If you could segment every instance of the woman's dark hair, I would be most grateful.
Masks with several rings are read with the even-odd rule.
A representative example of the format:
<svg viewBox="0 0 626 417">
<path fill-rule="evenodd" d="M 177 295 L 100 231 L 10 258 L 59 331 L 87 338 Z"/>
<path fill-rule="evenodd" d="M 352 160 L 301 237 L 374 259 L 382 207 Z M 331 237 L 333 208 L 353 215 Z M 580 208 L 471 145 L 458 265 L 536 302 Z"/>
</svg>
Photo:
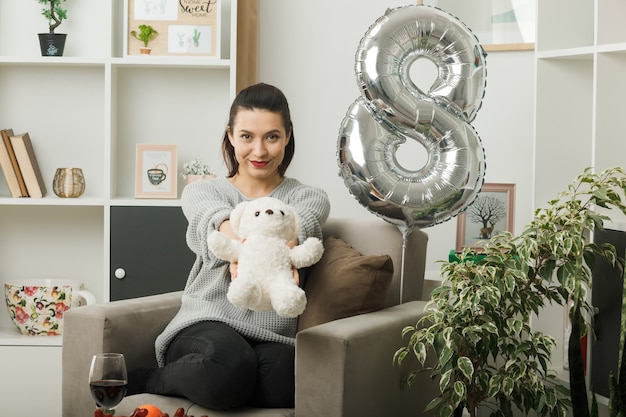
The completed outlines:
<svg viewBox="0 0 626 417">
<path fill-rule="evenodd" d="M 237 173 L 239 164 L 236 159 L 234 148 L 228 138 L 228 129 L 234 125 L 234 120 L 240 109 L 251 110 L 266 110 L 271 112 L 281 114 L 285 131 L 292 136 L 285 148 L 284 158 L 278 169 L 280 175 L 283 177 L 293 157 L 295 150 L 295 140 L 288 102 L 284 94 L 277 88 L 268 84 L 260 83 L 248 87 L 242 90 L 236 97 L 231 105 L 228 122 L 228 126 L 223 138 L 222 149 L 222 154 L 228 170 L 228 177 L 232 177 Z"/>
</svg>

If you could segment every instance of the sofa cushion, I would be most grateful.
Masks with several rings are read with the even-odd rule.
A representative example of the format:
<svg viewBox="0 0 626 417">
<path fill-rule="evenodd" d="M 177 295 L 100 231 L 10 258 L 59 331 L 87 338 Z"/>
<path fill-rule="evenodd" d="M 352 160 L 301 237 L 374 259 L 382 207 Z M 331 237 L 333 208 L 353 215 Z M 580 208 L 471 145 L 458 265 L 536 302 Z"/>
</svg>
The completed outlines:
<svg viewBox="0 0 626 417">
<path fill-rule="evenodd" d="M 387 255 L 376 255 L 364 256 L 341 239 L 335 236 L 328 236 L 324 242 L 324 253 L 320 261 L 311 268 L 306 278 L 304 287 L 307 297 L 307 305 L 305 310 L 299 318 L 298 331 L 331 321 L 356 315 L 378 310 L 384 307 L 385 301 L 393 276 L 393 263 L 391 257 Z"/>
</svg>

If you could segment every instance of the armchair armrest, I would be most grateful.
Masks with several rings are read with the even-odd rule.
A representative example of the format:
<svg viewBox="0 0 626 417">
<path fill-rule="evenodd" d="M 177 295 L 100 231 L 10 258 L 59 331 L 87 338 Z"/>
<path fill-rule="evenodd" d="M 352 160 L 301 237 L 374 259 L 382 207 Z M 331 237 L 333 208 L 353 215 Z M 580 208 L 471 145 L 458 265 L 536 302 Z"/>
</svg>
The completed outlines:
<svg viewBox="0 0 626 417">
<path fill-rule="evenodd" d="M 154 341 L 180 308 L 182 292 L 171 293 L 85 306 L 68 310 L 64 317 L 64 327 L 62 360 L 63 396 L 62 403 L 64 416 L 86 416 L 93 415 L 94 404 L 89 391 L 86 372 L 89 368 L 92 356 L 96 353 L 105 352 L 123 352 L 129 371 L 138 367 L 157 367 L 154 346 Z"/>
<path fill-rule="evenodd" d="M 403 344 L 400 331 L 406 326 L 414 325 L 423 314 L 426 301 L 414 301 L 373 312 L 330 322 L 298 332 L 296 343 L 296 415 L 308 417 L 363 417 L 428 415 L 423 412 L 426 406 L 438 393 L 438 385 L 432 381 L 429 372 L 420 373 L 410 387 L 401 388 L 402 378 L 412 370 L 417 369 L 418 363 L 415 357 L 407 356 L 401 367 L 393 363 L 393 355 Z"/>
</svg>

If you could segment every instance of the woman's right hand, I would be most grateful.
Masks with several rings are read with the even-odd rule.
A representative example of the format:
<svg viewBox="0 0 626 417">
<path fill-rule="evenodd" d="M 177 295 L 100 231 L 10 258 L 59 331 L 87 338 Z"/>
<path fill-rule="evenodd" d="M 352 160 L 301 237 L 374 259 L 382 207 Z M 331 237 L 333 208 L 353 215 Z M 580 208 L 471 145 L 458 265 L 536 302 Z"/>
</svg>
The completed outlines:
<svg viewBox="0 0 626 417">
<path fill-rule="evenodd" d="M 230 267 L 231 281 L 235 280 L 237 278 L 238 272 L 238 262 L 235 261 L 230 263 Z"/>
<path fill-rule="evenodd" d="M 232 231 L 229 218 L 221 223 L 218 229 L 220 232 L 224 233 L 234 239 L 238 239 L 234 232 Z M 235 262 L 231 262 L 229 267 L 231 276 L 231 281 L 237 278 L 238 272 L 238 264 L 235 260 Z"/>
</svg>

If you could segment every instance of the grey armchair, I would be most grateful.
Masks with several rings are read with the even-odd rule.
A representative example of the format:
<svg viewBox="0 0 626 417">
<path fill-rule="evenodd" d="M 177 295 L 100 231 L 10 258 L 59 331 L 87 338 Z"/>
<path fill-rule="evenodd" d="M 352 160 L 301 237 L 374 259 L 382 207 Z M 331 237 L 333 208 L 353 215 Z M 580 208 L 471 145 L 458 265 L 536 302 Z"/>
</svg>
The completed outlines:
<svg viewBox="0 0 626 417">
<path fill-rule="evenodd" d="M 438 389 L 427 372 L 422 373 L 410 388 L 401 388 L 401 378 L 417 364 L 409 359 L 400 367 L 392 363 L 393 354 L 402 344 L 401 329 L 408 325 L 414 325 L 423 312 L 425 302 L 421 301 L 428 235 L 417 229 L 408 235 L 404 258 L 402 252 L 402 236 L 396 227 L 378 219 L 357 220 L 330 218 L 324 228 L 324 236 L 334 235 L 343 239 L 364 255 L 390 254 L 394 265 L 394 275 L 384 308 L 377 311 L 333 321 L 300 331 L 296 338 L 296 409 L 258 409 L 248 408 L 229 411 L 216 411 L 204 409 L 182 398 L 143 394 L 127 397 L 117 408 L 117 414 L 129 416 L 137 405 L 148 403 L 156 405 L 172 415 L 178 407 L 184 407 L 190 416 L 247 416 L 270 417 L 288 416 L 309 417 L 386 417 L 421 416 L 427 403 L 437 395 Z M 87 376 L 92 354 L 99 352 L 123 352 L 129 369 L 144 366 L 156 366 L 153 341 L 179 309 L 181 293 L 177 292 L 75 308 L 67 312 L 64 319 L 62 408 L 64 417 L 92 417 L 95 406 L 88 389 Z"/>
</svg>

